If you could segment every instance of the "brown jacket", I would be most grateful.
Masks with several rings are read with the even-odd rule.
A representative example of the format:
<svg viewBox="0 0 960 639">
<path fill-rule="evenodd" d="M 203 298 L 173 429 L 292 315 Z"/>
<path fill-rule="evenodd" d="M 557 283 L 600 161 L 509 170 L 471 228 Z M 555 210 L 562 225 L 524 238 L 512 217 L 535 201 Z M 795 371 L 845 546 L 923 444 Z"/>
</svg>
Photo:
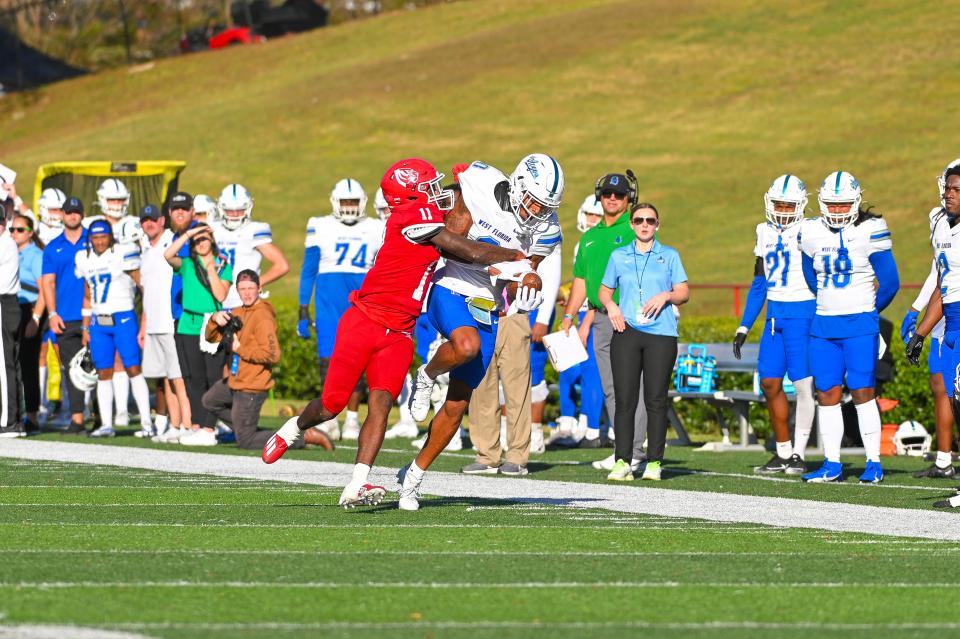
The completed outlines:
<svg viewBox="0 0 960 639">
<path fill-rule="evenodd" d="M 234 353 L 240 357 L 237 375 L 229 375 L 228 382 L 229 387 L 234 390 L 254 393 L 265 392 L 273 387 L 272 367 L 280 361 L 281 351 L 277 334 L 277 327 L 275 310 L 270 303 L 264 300 L 259 300 L 249 307 L 237 307 L 231 312 L 242 321 L 242 329 L 238 332 L 239 346 Z M 211 342 L 221 341 L 220 328 L 211 318 L 206 327 L 206 339 Z M 230 360 L 226 365 L 229 371 Z"/>
</svg>

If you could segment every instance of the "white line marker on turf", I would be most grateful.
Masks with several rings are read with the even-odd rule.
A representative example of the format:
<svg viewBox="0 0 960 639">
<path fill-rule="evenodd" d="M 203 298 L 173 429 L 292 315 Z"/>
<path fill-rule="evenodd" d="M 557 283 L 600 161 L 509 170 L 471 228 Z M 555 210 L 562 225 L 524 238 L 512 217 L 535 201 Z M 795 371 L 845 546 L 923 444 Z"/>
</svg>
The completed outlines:
<svg viewBox="0 0 960 639">
<path fill-rule="evenodd" d="M 789 527 L 864 533 L 876 535 L 960 540 L 959 521 L 954 513 L 786 498 L 764 497 L 713 492 L 555 481 L 467 476 L 453 473 L 429 472 L 422 487 L 424 493 L 454 498 L 503 500 L 552 504 L 576 508 L 593 508 L 621 512 Z M 94 464 L 102 466 L 125 467 L 195 475 L 199 474 L 338 487 L 351 475 L 353 465 L 341 463 L 289 460 L 270 466 L 263 465 L 259 457 L 186 452 L 90 444 L 4 439 L 0 441 L 0 457 Z M 393 470 L 377 468 L 369 479 L 391 488 L 395 485 Z M 428 498 L 423 504 L 424 508 L 432 507 Z M 417 514 L 411 514 L 410 521 L 416 521 Z"/>
</svg>

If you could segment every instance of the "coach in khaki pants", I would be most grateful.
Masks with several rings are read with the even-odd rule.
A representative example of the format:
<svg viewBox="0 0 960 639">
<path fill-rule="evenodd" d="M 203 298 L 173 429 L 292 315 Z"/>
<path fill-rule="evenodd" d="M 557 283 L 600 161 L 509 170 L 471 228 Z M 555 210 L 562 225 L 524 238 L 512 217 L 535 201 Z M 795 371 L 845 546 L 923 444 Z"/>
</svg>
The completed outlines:
<svg viewBox="0 0 960 639">
<path fill-rule="evenodd" d="M 476 462 L 461 469 L 464 474 L 501 474 L 518 476 L 527 474 L 527 463 L 529 455 L 531 432 L 531 389 L 530 338 L 531 330 L 527 313 L 517 313 L 500 318 L 493 357 L 481 383 L 473 392 L 469 409 L 469 433 L 477 454 Z M 499 388 L 501 380 L 505 399 L 507 443 L 506 459 L 501 465 Z"/>
</svg>

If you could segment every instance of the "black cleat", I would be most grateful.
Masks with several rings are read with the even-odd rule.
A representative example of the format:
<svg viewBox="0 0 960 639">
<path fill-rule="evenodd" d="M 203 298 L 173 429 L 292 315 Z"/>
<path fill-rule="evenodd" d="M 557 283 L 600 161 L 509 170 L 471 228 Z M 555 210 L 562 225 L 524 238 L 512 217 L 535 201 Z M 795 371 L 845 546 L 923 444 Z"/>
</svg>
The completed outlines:
<svg viewBox="0 0 960 639">
<path fill-rule="evenodd" d="M 754 474 L 773 474 L 787 471 L 791 461 L 775 455 L 766 464 L 754 468 Z"/>
<path fill-rule="evenodd" d="M 913 473 L 913 478 L 927 478 L 952 479 L 956 477 L 957 473 L 955 467 L 951 465 L 945 468 L 941 468 L 934 464 L 929 467 L 929 468 Z"/>
<path fill-rule="evenodd" d="M 937 501 L 933 503 L 933 507 L 938 508 L 953 508 L 960 507 L 960 497 L 955 497 L 950 499 Z"/>
<path fill-rule="evenodd" d="M 601 439 L 597 438 L 591 439 L 583 438 L 578 442 L 577 447 L 583 449 L 592 449 L 601 448 Z"/>
<path fill-rule="evenodd" d="M 61 432 L 61 434 L 68 435 L 86 435 L 86 430 L 83 424 L 74 422 L 71 421 L 68 427 Z"/>
<path fill-rule="evenodd" d="M 784 472 L 788 475 L 802 475 L 809 471 L 804 459 L 803 459 L 797 454 L 793 454 L 787 462 L 787 466 Z"/>
</svg>

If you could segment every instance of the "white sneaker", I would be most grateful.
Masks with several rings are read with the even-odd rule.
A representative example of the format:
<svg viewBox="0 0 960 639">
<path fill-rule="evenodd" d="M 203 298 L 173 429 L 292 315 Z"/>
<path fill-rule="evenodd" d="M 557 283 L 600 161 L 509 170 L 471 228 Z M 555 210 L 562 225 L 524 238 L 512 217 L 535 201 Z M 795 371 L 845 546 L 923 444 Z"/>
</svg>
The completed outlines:
<svg viewBox="0 0 960 639">
<path fill-rule="evenodd" d="M 325 433 L 329 437 L 331 441 L 336 441 L 340 439 L 341 435 L 339 424 L 336 418 L 333 418 L 314 427 Z"/>
<path fill-rule="evenodd" d="M 419 509 L 420 486 L 420 481 L 415 481 L 409 472 L 410 463 L 399 470 L 397 477 L 400 487 L 398 491 L 399 497 L 398 505 L 399 509 L 409 511 L 415 511 Z"/>
<path fill-rule="evenodd" d="M 138 438 L 142 438 L 151 439 L 156 435 L 155 431 L 153 429 L 149 429 L 141 428 L 142 429 L 134 433 L 134 437 Z"/>
<path fill-rule="evenodd" d="M 129 426 L 130 420 L 129 413 L 124 412 L 116 414 L 114 421 L 115 426 L 121 427 L 125 427 Z"/>
<path fill-rule="evenodd" d="M 531 431 L 530 452 L 532 454 L 543 454 L 545 451 L 545 444 L 542 427 L 533 427 Z"/>
<path fill-rule="evenodd" d="M 108 426 L 102 426 L 89 433 L 89 437 L 94 438 L 110 438 L 114 437 L 116 433 L 112 427 Z"/>
<path fill-rule="evenodd" d="M 401 419 L 401 420 L 385 432 L 385 439 L 406 438 L 416 438 L 419 434 L 419 429 L 416 423 L 411 419 L 407 420 Z"/>
<path fill-rule="evenodd" d="M 172 444 L 179 443 L 181 436 L 188 434 L 185 429 L 175 428 L 168 428 L 163 434 L 150 438 L 153 443 Z"/>
<path fill-rule="evenodd" d="M 417 422 L 422 422 L 427 418 L 430 408 L 434 381 L 425 372 L 425 364 L 418 369 L 412 385 L 408 405 L 412 418 Z"/>
<path fill-rule="evenodd" d="M 564 440 L 573 438 L 576 428 L 577 422 L 575 418 L 567 416 L 558 418 L 556 427 L 549 437 L 546 443 L 551 444 Z"/>
<path fill-rule="evenodd" d="M 358 420 L 351 419 L 347 419 L 344 424 L 341 436 L 343 440 L 351 440 L 355 441 L 358 440 L 360 432 L 360 424 Z"/>
<path fill-rule="evenodd" d="M 179 444 L 186 446 L 215 446 L 217 443 L 215 431 L 201 428 L 180 437 Z"/>
<path fill-rule="evenodd" d="M 351 481 L 344 489 L 339 500 L 338 504 L 345 509 L 353 508 L 359 505 L 376 505 L 381 502 L 386 492 L 384 487 L 370 484 Z"/>
<path fill-rule="evenodd" d="M 609 471 L 612 470 L 615 464 L 615 455 L 611 454 L 610 456 L 600 460 L 592 462 L 592 468 L 599 470 L 605 470 Z M 638 471 L 642 462 L 636 459 L 631 459 L 631 471 L 636 472 Z"/>
</svg>

